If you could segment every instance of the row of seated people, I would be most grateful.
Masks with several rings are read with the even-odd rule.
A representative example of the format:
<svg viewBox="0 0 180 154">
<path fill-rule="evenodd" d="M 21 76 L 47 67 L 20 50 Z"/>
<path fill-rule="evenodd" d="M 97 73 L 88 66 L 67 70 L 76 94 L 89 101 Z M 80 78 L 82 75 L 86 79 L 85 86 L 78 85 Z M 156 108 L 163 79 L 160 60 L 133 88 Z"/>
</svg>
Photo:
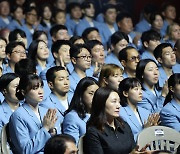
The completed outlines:
<svg viewBox="0 0 180 154">
<path fill-rule="evenodd" d="M 179 132 L 179 87 L 180 73 L 176 73 L 170 76 L 168 80 L 168 86 L 169 92 L 166 92 L 166 99 L 164 97 L 162 92 L 161 96 L 158 96 L 155 83 L 157 83 L 156 74 L 158 74 L 157 64 L 153 61 L 148 59 L 139 62 L 138 66 L 142 67 L 143 71 L 142 75 L 144 79 L 143 83 L 139 78 L 126 78 L 121 81 L 119 85 L 117 83 L 112 86 L 112 74 L 109 78 L 103 77 L 103 81 L 99 82 L 95 79 L 91 77 L 86 77 L 80 80 L 77 86 L 69 107 L 64 114 L 60 111 L 60 107 L 63 105 L 58 102 L 43 101 L 43 81 L 37 74 L 27 74 L 20 77 L 14 73 L 8 73 L 2 76 L 0 80 L 1 85 L 6 86 L 3 90 L 3 92 L 5 99 L 0 107 L 1 115 L 1 122 L 2 126 L 8 123 L 9 132 L 11 144 L 12 152 L 17 153 L 43 153 L 43 149 L 46 142 L 51 136 L 62 133 L 72 135 L 75 139 L 77 144 L 80 137 L 85 134 L 84 143 L 86 153 L 108 153 L 112 152 L 115 153 L 119 152 L 126 153 L 134 152 L 138 150 L 135 143 L 137 139 L 138 134 L 145 128 L 160 124 L 159 118 L 161 120 L 161 124 L 175 129 Z M 68 91 L 68 77 L 59 77 L 64 74 L 68 74 L 66 70 L 59 66 L 54 67 L 49 69 L 47 73 L 51 73 L 50 78 L 54 78 L 54 81 L 49 81 L 49 85 L 50 85 L 58 90 L 56 92 L 52 87 L 52 95 L 56 95 L 59 91 L 59 96 L 64 97 Z M 105 66 L 104 71 L 107 72 L 107 68 L 116 67 L 116 72 L 121 70 L 117 65 L 107 64 L 113 66 Z M 150 94 L 145 88 L 152 86 L 154 83 L 154 93 Z M 147 107 L 157 108 L 157 111 L 152 113 Z M 144 93 L 151 95 L 151 97 L 147 98 Z M 150 99 L 154 99 L 154 104 L 151 104 Z M 166 101 L 156 101 L 160 98 Z M 159 103 L 163 103 L 164 104 L 159 106 Z M 110 71 L 114 73 L 114 69 Z"/>
<path fill-rule="evenodd" d="M 64 6 L 61 10 L 54 8 L 52 12 L 52 9 L 50 3 L 45 3 L 40 7 L 40 11 L 37 11 L 37 5 L 33 0 L 33 3 L 23 7 L 18 5 L 14 5 L 11 7 L 13 16 L 9 18 L 10 12 L 10 6 L 8 0 L 3 0 L 0 4 L 2 10 L 0 14 L 0 29 L 6 28 L 10 30 L 19 29 L 23 30 L 26 34 L 27 40 L 27 48 L 32 41 L 32 37 L 33 33 L 37 30 L 41 30 L 46 32 L 48 36 L 48 42 L 50 47 L 55 38 L 53 37 L 59 37 L 53 35 L 52 29 L 54 25 L 58 24 L 66 26 L 67 28 L 68 35 L 73 36 L 81 36 L 86 28 L 93 27 L 97 28 L 101 37 L 103 45 L 107 47 L 110 42 L 109 37 L 115 32 L 119 29 L 127 35 L 128 35 L 130 43 L 134 43 L 140 50 L 142 46 L 140 39 L 142 33 L 148 30 L 153 29 L 158 32 L 161 36 L 163 38 L 174 45 L 178 37 L 175 33 L 177 33 L 178 29 L 178 23 L 175 23 L 176 15 L 176 9 L 174 5 L 169 3 L 163 5 L 161 10 L 157 10 L 151 5 L 146 5 L 143 11 L 143 16 L 139 23 L 133 29 L 133 19 L 127 10 L 118 10 L 116 6 L 112 4 L 108 4 L 104 6 L 101 14 L 97 16 L 97 22 L 94 18 L 95 14 L 95 9 L 93 1 L 87 1 L 81 4 L 75 3 L 70 3 L 66 10 L 68 14 L 66 14 Z M 59 33 L 59 35 L 65 35 L 65 32 Z"/>
</svg>

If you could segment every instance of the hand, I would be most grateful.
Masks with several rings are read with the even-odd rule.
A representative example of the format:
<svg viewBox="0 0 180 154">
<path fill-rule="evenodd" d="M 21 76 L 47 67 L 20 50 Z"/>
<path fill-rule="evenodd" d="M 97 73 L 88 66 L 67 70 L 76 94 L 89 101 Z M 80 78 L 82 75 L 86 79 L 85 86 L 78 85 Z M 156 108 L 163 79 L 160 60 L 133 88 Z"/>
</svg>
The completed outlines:
<svg viewBox="0 0 180 154">
<path fill-rule="evenodd" d="M 146 149 L 149 145 L 150 144 L 146 144 L 141 150 L 139 150 L 139 146 L 137 145 L 130 154 L 151 154 L 152 152 L 151 151 L 147 151 Z"/>
<path fill-rule="evenodd" d="M 167 80 L 163 86 L 161 95 L 164 97 L 166 97 L 169 91 L 168 86 L 168 82 Z"/>
<path fill-rule="evenodd" d="M 96 62 L 95 61 L 95 66 L 93 76 L 96 77 L 97 77 L 100 72 L 103 65 L 103 64 Z"/>
<path fill-rule="evenodd" d="M 48 109 L 47 113 L 46 114 L 43 119 L 43 127 L 48 131 L 54 128 L 55 124 L 57 120 L 56 111 L 56 109 Z"/>
<path fill-rule="evenodd" d="M 160 124 L 160 120 L 159 122 L 160 117 L 159 113 L 154 113 L 150 115 L 149 116 L 147 120 L 147 121 L 144 122 L 144 128 L 146 128 L 152 126 L 156 126 Z"/>
</svg>

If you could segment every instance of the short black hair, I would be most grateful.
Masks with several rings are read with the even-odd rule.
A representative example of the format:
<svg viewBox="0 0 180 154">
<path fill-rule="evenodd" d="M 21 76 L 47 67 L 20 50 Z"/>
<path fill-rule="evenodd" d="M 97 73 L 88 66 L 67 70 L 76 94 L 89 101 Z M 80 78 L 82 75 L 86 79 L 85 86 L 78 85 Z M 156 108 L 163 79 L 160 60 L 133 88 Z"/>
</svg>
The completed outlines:
<svg viewBox="0 0 180 154">
<path fill-rule="evenodd" d="M 23 42 L 22 42 L 12 41 L 14 42 L 9 42 L 6 47 L 6 51 L 5 49 L 6 53 L 7 54 L 11 54 L 13 50 L 13 49 L 19 45 L 23 47 L 25 50 L 25 46 Z"/>
<path fill-rule="evenodd" d="M 19 29 L 15 29 L 9 33 L 9 40 L 10 42 L 15 41 L 18 39 L 18 33 L 22 38 L 26 38 L 26 34 L 23 30 Z"/>
<path fill-rule="evenodd" d="M 67 27 L 64 25 L 56 24 L 58 25 L 54 25 L 50 30 L 50 35 L 53 36 L 60 30 L 67 30 Z"/>
<path fill-rule="evenodd" d="M 129 40 L 128 35 L 123 32 L 119 31 L 116 32 L 111 35 L 111 44 L 114 45 L 115 45 L 120 41 L 124 39 L 129 43 Z"/>
<path fill-rule="evenodd" d="M 119 52 L 119 56 L 118 57 L 120 62 L 123 60 L 127 61 L 127 57 L 128 57 L 127 51 L 131 49 L 135 49 L 136 50 L 135 48 L 131 46 L 128 46 L 124 48 Z"/>
<path fill-rule="evenodd" d="M 106 12 L 110 9 L 115 9 L 116 11 L 116 5 L 112 4 L 105 4 L 107 5 L 103 6 L 102 13 L 105 14 L 106 14 Z"/>
<path fill-rule="evenodd" d="M 116 21 L 117 23 L 121 21 L 125 18 L 131 18 L 132 20 L 132 16 L 127 12 L 122 12 L 118 14 L 116 18 Z"/>
<path fill-rule="evenodd" d="M 167 47 L 171 47 L 172 49 L 172 45 L 169 43 L 163 43 L 159 44 L 155 49 L 154 52 L 153 52 L 156 59 L 163 57 L 162 56 L 162 50 Z"/>
</svg>

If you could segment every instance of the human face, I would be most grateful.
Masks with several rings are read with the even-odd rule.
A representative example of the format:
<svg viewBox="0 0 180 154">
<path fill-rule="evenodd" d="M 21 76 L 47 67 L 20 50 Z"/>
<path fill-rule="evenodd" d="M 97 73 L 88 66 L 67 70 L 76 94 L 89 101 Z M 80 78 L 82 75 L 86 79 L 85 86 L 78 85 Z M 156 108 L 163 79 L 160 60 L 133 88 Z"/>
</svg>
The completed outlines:
<svg viewBox="0 0 180 154">
<path fill-rule="evenodd" d="M 122 72 L 120 69 L 116 69 L 118 70 L 115 70 L 114 74 L 110 75 L 106 80 L 106 83 L 108 87 L 116 91 L 117 91 L 120 83 L 123 79 Z"/>
<path fill-rule="evenodd" d="M 19 21 L 23 20 L 24 18 L 23 13 L 23 9 L 20 7 L 18 7 L 15 11 L 13 16 L 14 16 L 15 19 Z"/>
<path fill-rule="evenodd" d="M 82 12 L 80 7 L 76 7 L 71 10 L 71 15 L 73 19 L 79 20 L 82 16 Z"/>
<path fill-rule="evenodd" d="M 107 118 L 108 119 L 113 119 L 119 117 L 120 105 L 120 100 L 119 96 L 117 92 L 111 92 L 107 100 L 106 101 L 105 110 Z"/>
<path fill-rule="evenodd" d="M 148 44 L 147 42 L 147 46 L 146 44 L 147 47 L 147 50 L 153 53 L 154 49 L 160 44 L 160 40 L 150 40 Z"/>
<path fill-rule="evenodd" d="M 179 38 L 180 40 L 180 26 L 178 25 L 173 25 L 172 28 L 171 32 L 171 36 L 170 36 L 172 40 L 177 41 Z"/>
<path fill-rule="evenodd" d="M 152 24 L 152 26 L 156 29 L 160 31 L 163 25 L 163 20 L 161 16 L 160 15 L 156 15 L 155 18 L 155 19 Z"/>
<path fill-rule="evenodd" d="M 45 20 L 50 20 L 52 16 L 52 13 L 49 7 L 47 6 L 44 8 L 43 17 Z"/>
<path fill-rule="evenodd" d="M 66 21 L 66 17 L 64 12 L 60 12 L 56 14 L 55 18 L 55 22 L 56 24 L 65 25 Z"/>
<path fill-rule="evenodd" d="M 168 6 L 166 10 L 165 9 L 164 14 L 165 18 L 173 20 L 175 20 L 176 16 L 176 8 L 173 6 Z"/>
<path fill-rule="evenodd" d="M 66 9 L 66 1 L 64 0 L 57 0 L 55 6 L 55 7 L 59 9 L 64 10 Z"/>
<path fill-rule="evenodd" d="M 16 0 L 16 2 L 17 4 L 22 6 L 24 4 L 25 0 Z"/>
<path fill-rule="evenodd" d="M 112 8 L 110 9 L 108 9 L 105 14 L 105 21 L 109 24 L 111 25 L 115 23 L 117 14 L 116 9 Z"/>
<path fill-rule="evenodd" d="M 134 71 L 132 72 L 136 71 L 136 69 L 137 65 L 140 60 L 140 56 L 137 50 L 135 49 L 131 49 L 127 50 L 127 61 L 126 61 L 124 66 L 127 72 L 128 71 L 132 71 L 130 72 Z"/>
<path fill-rule="evenodd" d="M 40 41 L 38 45 L 37 52 L 37 57 L 36 58 L 40 60 L 44 60 L 43 61 L 48 59 L 49 55 L 49 50 L 46 43 L 42 41 Z"/>
<path fill-rule="evenodd" d="M 17 34 L 17 41 L 19 42 L 23 42 L 26 48 L 27 48 L 27 38 L 26 37 L 24 38 L 19 35 L 21 34 Z"/>
<path fill-rule="evenodd" d="M 83 10 L 83 12 L 85 15 L 86 16 L 90 18 L 93 18 L 95 14 L 95 9 L 93 4 L 90 4 L 90 7 Z"/>
<path fill-rule="evenodd" d="M 18 103 L 19 101 L 16 96 L 16 89 L 19 84 L 19 82 L 20 78 L 18 77 L 16 78 L 9 83 L 5 91 L 6 91 L 5 94 L 5 98 L 8 103 Z"/>
<path fill-rule="evenodd" d="M 131 104 L 136 105 L 138 101 L 139 102 L 142 101 L 142 88 L 140 84 L 134 87 L 129 89 L 127 93 L 127 100 L 128 104 Z"/>
<path fill-rule="evenodd" d="M 92 101 L 94 94 L 99 87 L 97 86 L 99 85 L 93 84 L 95 85 L 91 85 L 88 87 L 87 88 L 84 92 L 83 97 L 83 101 L 84 103 L 87 108 L 88 112 L 90 112 L 92 103 Z"/>
<path fill-rule="evenodd" d="M 121 40 L 116 44 L 115 45 L 114 47 L 113 45 L 114 51 L 114 52 L 117 56 L 118 55 L 120 51 L 126 47 L 127 47 L 128 43 L 127 40 L 123 39 Z"/>
<path fill-rule="evenodd" d="M 59 30 L 56 34 L 55 39 L 54 37 L 54 41 L 61 40 L 69 40 L 70 37 L 67 30 L 63 29 Z"/>
<path fill-rule="evenodd" d="M 8 2 L 6 1 L 4 1 L 0 3 L 0 12 L 1 16 L 6 17 L 9 15 L 10 11 L 10 7 Z"/>
<path fill-rule="evenodd" d="M 39 81 L 35 80 L 36 83 L 35 84 L 32 89 L 31 89 L 25 93 L 25 99 L 27 103 L 33 106 L 37 106 L 37 104 L 43 100 L 43 96 L 44 92 L 43 87 L 40 82 L 41 81 L 37 80 Z"/>
<path fill-rule="evenodd" d="M 69 75 L 67 71 L 65 70 L 60 70 L 54 73 L 55 77 L 56 76 L 54 80 L 54 83 L 52 85 L 52 87 L 51 87 L 54 93 L 58 95 L 56 96 L 60 95 L 64 95 L 68 93 L 67 92 L 69 91 L 70 80 L 69 82 Z"/>
<path fill-rule="evenodd" d="M 87 39 L 90 40 L 97 40 L 101 42 L 101 37 L 99 33 L 100 32 L 98 32 L 95 30 L 91 32 L 87 35 Z"/>
<path fill-rule="evenodd" d="M 62 45 L 60 49 L 59 48 L 58 53 L 54 53 L 54 56 L 56 60 L 60 63 L 61 63 L 61 59 L 63 61 L 65 66 L 69 63 L 70 63 L 71 59 L 70 61 L 70 46 L 68 45 Z"/>
<path fill-rule="evenodd" d="M 15 47 L 10 55 L 8 54 L 7 56 L 11 63 L 15 63 L 14 64 L 18 62 L 22 59 L 24 59 L 28 56 L 26 56 L 26 52 L 24 47 L 20 45 L 19 45 Z"/>
<path fill-rule="evenodd" d="M 145 67 L 143 75 L 144 83 L 149 86 L 153 86 L 158 82 L 159 76 L 159 71 L 157 65 L 153 62 L 149 62 Z"/>
<path fill-rule="evenodd" d="M 161 62 L 163 66 L 168 68 L 172 68 L 172 65 L 173 67 L 176 63 L 176 57 L 175 53 L 171 47 L 167 47 L 163 49 L 162 52 L 162 56 L 160 64 Z"/>
<path fill-rule="evenodd" d="M 79 39 L 75 41 L 74 44 L 85 44 L 84 40 L 83 39 Z"/>
<path fill-rule="evenodd" d="M 80 69 L 80 70 L 84 71 L 89 68 L 90 68 L 91 64 L 91 56 L 89 52 L 86 48 L 82 48 L 81 51 L 77 56 L 75 62 L 75 67 Z"/>
<path fill-rule="evenodd" d="M 94 64 L 97 62 L 100 64 L 104 64 L 105 55 L 104 50 L 104 49 L 103 45 L 96 45 L 91 49 L 92 61 Z"/>
<path fill-rule="evenodd" d="M 33 26 L 37 20 L 37 12 L 34 10 L 31 11 L 26 14 L 26 24 L 31 25 L 29 26 Z"/>
<path fill-rule="evenodd" d="M 173 86 L 173 90 L 174 96 L 176 100 L 176 101 L 180 103 L 180 84 L 176 84 L 174 88 Z"/>
<path fill-rule="evenodd" d="M 118 25 L 122 32 L 127 33 L 125 34 L 129 34 L 133 29 L 133 23 L 131 18 L 126 18 L 122 19 L 119 23 L 118 21 Z"/>
<path fill-rule="evenodd" d="M 4 40 L 0 40 L 0 61 L 6 57 L 5 49 L 6 47 L 6 42 Z"/>
<path fill-rule="evenodd" d="M 76 143 L 71 142 L 67 141 L 69 142 L 66 142 L 66 150 L 64 154 L 77 154 L 78 152 L 78 150 L 75 144 Z"/>
</svg>

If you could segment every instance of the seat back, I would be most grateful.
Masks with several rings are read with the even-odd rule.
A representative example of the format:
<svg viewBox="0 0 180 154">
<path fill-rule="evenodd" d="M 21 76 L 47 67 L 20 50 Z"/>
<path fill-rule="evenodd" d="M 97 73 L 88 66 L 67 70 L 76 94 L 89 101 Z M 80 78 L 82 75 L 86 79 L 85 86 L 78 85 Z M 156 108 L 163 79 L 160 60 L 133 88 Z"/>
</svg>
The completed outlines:
<svg viewBox="0 0 180 154">
<path fill-rule="evenodd" d="M 78 154 L 83 154 L 84 153 L 83 150 L 83 141 L 84 135 L 80 137 L 78 144 Z"/>
<path fill-rule="evenodd" d="M 1 138 L 0 149 L 1 149 L 0 153 L 3 154 L 10 154 L 10 149 L 9 145 L 7 141 L 7 137 L 6 128 L 8 124 L 7 124 L 3 126 L 1 133 L 1 137 L 0 138 Z"/>
<path fill-rule="evenodd" d="M 146 145 L 146 144 L 150 144 L 149 149 L 152 150 L 167 150 L 173 152 L 175 151 L 180 144 L 180 133 L 173 129 L 168 127 L 162 126 L 151 126 L 153 127 L 146 128 L 138 135 L 137 144 L 139 145 L 140 149 Z"/>
</svg>

